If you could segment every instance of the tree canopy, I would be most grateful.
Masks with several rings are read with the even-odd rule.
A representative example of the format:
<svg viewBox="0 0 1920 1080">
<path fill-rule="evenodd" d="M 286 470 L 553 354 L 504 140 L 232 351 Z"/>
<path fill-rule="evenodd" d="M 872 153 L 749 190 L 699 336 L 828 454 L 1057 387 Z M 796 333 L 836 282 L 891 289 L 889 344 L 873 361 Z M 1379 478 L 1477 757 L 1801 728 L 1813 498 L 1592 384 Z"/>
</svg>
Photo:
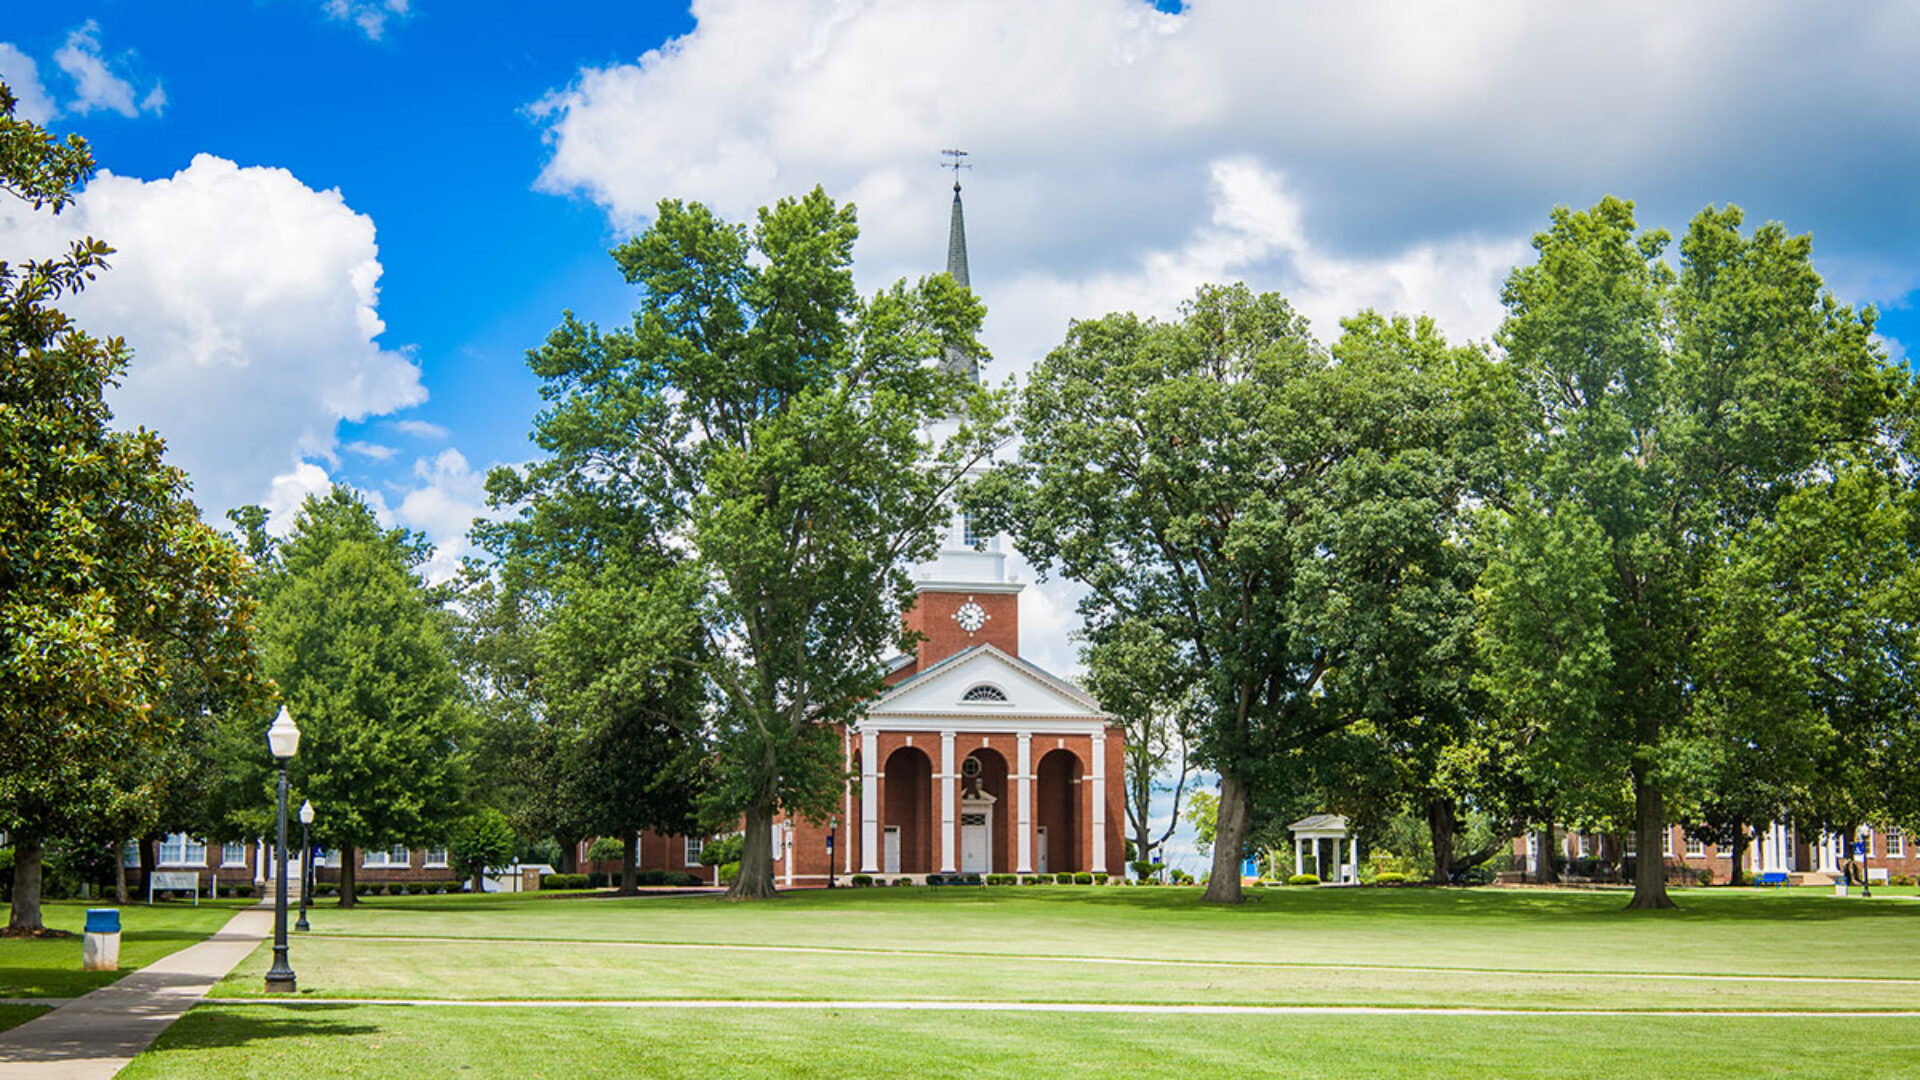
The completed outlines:
<svg viewBox="0 0 1920 1080">
<path fill-rule="evenodd" d="M 549 405 L 536 420 L 534 439 L 549 456 L 522 472 L 501 469 L 489 479 L 495 504 L 521 507 L 520 518 L 499 530 L 496 548 L 550 568 L 544 585 L 558 585 L 570 568 L 621 565 L 635 603 L 691 583 L 697 635 L 660 623 L 661 647 L 646 651 L 662 665 L 696 664 L 705 696 L 695 723 L 711 741 L 713 769 L 703 795 L 704 819 L 727 832 L 744 815 L 745 847 L 732 896 L 772 894 L 771 823 L 776 812 L 816 817 L 833 807 L 845 778 L 831 726 L 851 722 L 882 684 L 882 657 L 902 645 L 900 613 L 912 593 L 905 566 L 930 554 L 954 487 L 992 435 L 994 400 L 929 362 L 950 347 L 975 356 L 979 303 L 944 274 L 859 298 L 850 275 L 855 215 L 817 190 L 762 210 L 752 227 L 727 223 L 699 204 L 662 201 L 651 228 L 614 250 L 615 261 L 640 294 L 632 326 L 604 333 L 569 316 L 529 358 Z M 943 444 L 928 442 L 925 427 L 947 415 L 965 420 Z"/>
<path fill-rule="evenodd" d="M 9 932 L 39 933 L 41 852 L 47 839 L 61 837 L 110 843 L 132 822 L 155 816 L 172 772 L 162 765 L 200 688 L 238 700 L 258 692 L 244 558 L 232 543 L 200 522 L 183 472 L 165 463 L 163 439 L 151 430 L 114 431 L 105 396 L 124 371 L 130 355 L 122 340 L 92 338 L 53 306 L 105 269 L 109 246 L 86 238 L 55 258 L 0 262 L 0 820 L 17 847 Z M 14 116 L 14 96 L 0 85 L 0 191 L 35 208 L 59 213 L 94 169 L 90 152 L 76 136 L 59 143 L 46 130 Z"/>
</svg>

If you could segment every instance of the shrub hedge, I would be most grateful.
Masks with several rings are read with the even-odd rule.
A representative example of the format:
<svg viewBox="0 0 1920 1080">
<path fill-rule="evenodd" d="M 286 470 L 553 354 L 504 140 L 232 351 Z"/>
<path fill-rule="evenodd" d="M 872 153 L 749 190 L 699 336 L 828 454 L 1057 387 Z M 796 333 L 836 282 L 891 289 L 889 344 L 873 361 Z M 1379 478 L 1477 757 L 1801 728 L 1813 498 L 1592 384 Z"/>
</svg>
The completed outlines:
<svg viewBox="0 0 1920 1080">
<path fill-rule="evenodd" d="M 1321 884 L 1318 875 L 1303 873 L 1290 876 L 1287 880 L 1288 885 L 1296 886 Z"/>
</svg>

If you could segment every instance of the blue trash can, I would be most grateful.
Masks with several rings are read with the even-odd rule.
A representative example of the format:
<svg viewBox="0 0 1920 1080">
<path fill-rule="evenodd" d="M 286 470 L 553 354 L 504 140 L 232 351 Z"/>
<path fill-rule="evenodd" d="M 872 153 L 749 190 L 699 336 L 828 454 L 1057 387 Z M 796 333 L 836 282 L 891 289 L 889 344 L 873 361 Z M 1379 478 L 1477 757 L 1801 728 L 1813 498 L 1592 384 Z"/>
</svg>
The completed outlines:
<svg viewBox="0 0 1920 1080">
<path fill-rule="evenodd" d="M 121 928 L 120 913 L 117 908 L 88 908 L 83 941 L 83 969 L 87 971 L 117 971 Z"/>
</svg>

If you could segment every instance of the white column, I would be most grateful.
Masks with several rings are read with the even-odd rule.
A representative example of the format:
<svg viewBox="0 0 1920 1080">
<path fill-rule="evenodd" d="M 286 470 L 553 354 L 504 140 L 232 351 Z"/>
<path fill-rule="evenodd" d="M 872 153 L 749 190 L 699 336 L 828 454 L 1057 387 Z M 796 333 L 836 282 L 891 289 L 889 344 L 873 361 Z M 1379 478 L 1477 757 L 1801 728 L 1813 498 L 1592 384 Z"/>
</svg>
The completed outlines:
<svg viewBox="0 0 1920 1080">
<path fill-rule="evenodd" d="M 941 872 L 950 873 L 957 870 L 957 839 L 954 800 L 954 755 L 956 734 L 952 731 L 942 731 L 941 736 L 941 760 L 938 781 L 940 785 L 942 841 L 941 861 Z"/>
<path fill-rule="evenodd" d="M 1104 874 L 1107 870 L 1107 853 L 1105 845 L 1106 816 L 1105 755 L 1106 736 L 1104 731 L 1096 731 L 1092 738 L 1092 805 L 1091 872 Z"/>
<path fill-rule="evenodd" d="M 861 827 L 861 871 L 870 874 L 879 873 L 878 816 L 878 802 L 877 739 L 874 730 L 868 729 L 861 732 L 862 758 Z"/>
<path fill-rule="evenodd" d="M 1358 854 L 1357 837 L 1350 837 L 1350 857 L 1349 861 L 1351 869 L 1351 880 L 1358 881 Z"/>
<path fill-rule="evenodd" d="M 793 824 L 789 821 L 782 827 L 782 841 L 785 864 L 785 885 L 790 888 L 794 885 L 794 847 L 795 841 Z"/>
<path fill-rule="evenodd" d="M 1032 874 L 1033 863 L 1031 732 L 1022 731 L 1017 733 L 1016 789 L 1017 793 L 1017 874 Z"/>
<path fill-rule="evenodd" d="M 1304 860 L 1301 839 L 1297 836 L 1294 837 L 1295 857 L 1295 867 L 1294 872 L 1296 876 L 1304 873 Z"/>
</svg>

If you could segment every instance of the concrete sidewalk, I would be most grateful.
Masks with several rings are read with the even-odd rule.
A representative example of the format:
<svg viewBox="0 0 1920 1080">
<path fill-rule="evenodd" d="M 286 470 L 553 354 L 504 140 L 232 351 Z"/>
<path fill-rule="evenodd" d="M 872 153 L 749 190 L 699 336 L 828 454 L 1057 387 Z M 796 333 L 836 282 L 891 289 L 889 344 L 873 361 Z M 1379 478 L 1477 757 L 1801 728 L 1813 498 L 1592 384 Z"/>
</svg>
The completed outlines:
<svg viewBox="0 0 1920 1080">
<path fill-rule="evenodd" d="M 11 1080 L 107 1080 L 124 1067 L 273 932 L 274 909 L 268 904 L 240 911 L 216 934 L 26 1023 L 0 1033 L 0 1074 Z"/>
</svg>

